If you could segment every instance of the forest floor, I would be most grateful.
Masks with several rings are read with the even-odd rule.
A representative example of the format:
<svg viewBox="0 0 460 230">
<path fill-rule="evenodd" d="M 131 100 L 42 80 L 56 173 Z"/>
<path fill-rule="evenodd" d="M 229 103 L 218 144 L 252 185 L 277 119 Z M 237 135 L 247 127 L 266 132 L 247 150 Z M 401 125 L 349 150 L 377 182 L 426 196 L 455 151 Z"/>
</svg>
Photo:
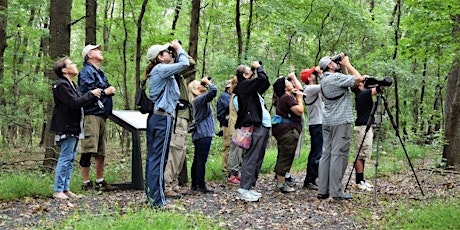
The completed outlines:
<svg viewBox="0 0 460 230">
<path fill-rule="evenodd" d="M 304 173 L 297 173 L 292 176 L 298 180 L 298 189 L 295 193 L 283 194 L 274 189 L 275 183 L 272 175 L 264 175 L 259 179 L 256 187 L 263 195 L 259 202 L 244 202 L 235 198 L 237 187 L 223 182 L 209 182 L 208 187 L 214 190 L 214 194 L 204 194 L 190 193 L 180 199 L 170 200 L 173 207 L 170 211 L 180 213 L 200 213 L 218 222 L 223 229 L 354 229 L 381 228 L 389 212 L 395 212 L 402 204 L 407 203 L 411 200 L 429 203 L 434 199 L 460 198 L 460 173 L 434 169 L 423 169 L 416 172 L 426 196 L 422 196 L 411 169 L 407 169 L 402 172 L 389 175 L 381 175 L 378 179 L 376 190 L 376 203 L 373 202 L 374 196 L 374 191 L 363 192 L 351 186 L 353 179 L 346 192 L 353 196 L 353 200 L 343 201 L 337 201 L 332 199 L 320 200 L 316 199 L 316 191 L 301 189 Z M 124 214 L 129 210 L 139 210 L 146 208 L 144 191 L 136 190 L 123 190 L 99 194 L 95 191 L 88 191 L 83 198 L 66 201 L 60 201 L 50 198 L 37 198 L 29 197 L 7 202 L 0 202 L 0 229 L 28 229 L 40 227 L 51 228 L 56 224 L 77 212 L 81 215 L 88 212 L 106 215 L 112 213 Z M 349 175 L 348 169 L 344 178 L 344 184 Z M 375 178 L 368 178 L 373 184 Z"/>
</svg>

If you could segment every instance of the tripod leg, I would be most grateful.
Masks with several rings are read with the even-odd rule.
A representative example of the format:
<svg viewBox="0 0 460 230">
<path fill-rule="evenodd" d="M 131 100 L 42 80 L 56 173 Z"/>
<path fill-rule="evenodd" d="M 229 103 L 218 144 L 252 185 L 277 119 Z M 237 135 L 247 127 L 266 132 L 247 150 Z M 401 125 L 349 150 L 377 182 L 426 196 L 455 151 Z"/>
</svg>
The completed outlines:
<svg viewBox="0 0 460 230">
<path fill-rule="evenodd" d="M 367 134 L 370 129 L 370 127 L 372 124 L 374 120 L 374 115 L 376 111 L 377 107 L 377 101 L 376 101 L 373 106 L 366 126 L 365 133 L 359 146 L 359 148 L 356 154 L 355 161 L 354 159 L 353 165 L 348 178 L 346 185 L 344 189 L 344 191 L 345 193 L 351 179 L 352 174 L 355 169 L 355 167 L 359 157 L 359 153 L 360 153 L 364 142 Z"/>
<path fill-rule="evenodd" d="M 400 138 L 399 129 L 392 116 L 389 109 L 388 104 L 385 99 L 383 96 L 383 98 L 385 109 L 391 121 L 393 127 L 400 142 L 402 146 L 407 160 L 413 173 L 417 183 L 421 192 L 422 196 L 424 196 L 424 193 L 421 185 L 419 181 L 415 171 L 413 167 L 412 163 L 409 157 L 406 149 L 401 137 Z"/>
</svg>

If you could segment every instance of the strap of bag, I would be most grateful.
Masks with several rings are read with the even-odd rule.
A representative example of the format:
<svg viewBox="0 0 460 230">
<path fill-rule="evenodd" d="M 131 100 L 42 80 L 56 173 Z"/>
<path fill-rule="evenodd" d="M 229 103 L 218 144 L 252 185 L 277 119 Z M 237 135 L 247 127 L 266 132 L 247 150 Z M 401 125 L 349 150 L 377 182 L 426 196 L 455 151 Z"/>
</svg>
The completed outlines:
<svg viewBox="0 0 460 230">
<path fill-rule="evenodd" d="M 331 98 L 326 97 L 322 89 L 322 85 L 321 87 L 321 92 L 324 97 L 329 100 L 337 100 L 344 96 L 345 93 L 342 93 L 342 94 L 335 97 Z"/>
<path fill-rule="evenodd" d="M 307 103 L 305 99 L 304 101 L 307 106 L 309 106 L 315 103 L 317 100 L 319 96 L 318 94 L 315 99 L 310 103 Z"/>
</svg>

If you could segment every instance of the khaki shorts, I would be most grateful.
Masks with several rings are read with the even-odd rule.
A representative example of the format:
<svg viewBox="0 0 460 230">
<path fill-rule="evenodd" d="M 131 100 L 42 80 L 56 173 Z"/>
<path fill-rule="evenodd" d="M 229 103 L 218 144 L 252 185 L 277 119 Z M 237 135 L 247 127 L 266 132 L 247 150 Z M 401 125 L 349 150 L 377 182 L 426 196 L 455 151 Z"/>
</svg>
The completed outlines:
<svg viewBox="0 0 460 230">
<path fill-rule="evenodd" d="M 106 154 L 107 133 L 106 128 L 106 120 L 103 116 L 93 115 L 85 115 L 84 120 L 84 132 L 85 138 L 81 140 L 81 153 L 90 153 L 105 156 Z"/>
<path fill-rule="evenodd" d="M 373 136 L 372 127 L 370 127 L 367 133 L 364 141 L 361 148 L 358 159 L 365 160 L 370 158 L 372 151 Z M 355 153 L 357 153 L 361 144 L 363 137 L 365 133 L 366 126 L 355 126 L 354 128 L 355 148 Z"/>
</svg>

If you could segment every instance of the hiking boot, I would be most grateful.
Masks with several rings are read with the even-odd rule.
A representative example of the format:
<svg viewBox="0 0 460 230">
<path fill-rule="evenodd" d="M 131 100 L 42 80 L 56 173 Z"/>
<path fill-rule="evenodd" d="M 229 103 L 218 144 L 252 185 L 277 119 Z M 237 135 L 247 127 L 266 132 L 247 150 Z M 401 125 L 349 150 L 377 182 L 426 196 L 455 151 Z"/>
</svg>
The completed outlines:
<svg viewBox="0 0 460 230">
<path fill-rule="evenodd" d="M 82 189 L 83 191 L 87 191 L 93 189 L 93 182 L 91 181 L 87 182 L 83 182 Z"/>
<path fill-rule="evenodd" d="M 317 197 L 317 199 L 323 200 L 329 198 L 329 194 L 318 194 Z"/>
<path fill-rule="evenodd" d="M 206 185 L 201 185 L 203 186 L 197 186 L 196 192 L 197 191 L 203 193 L 212 193 L 215 191 L 208 189 Z"/>
<path fill-rule="evenodd" d="M 296 191 L 296 189 L 291 187 L 286 183 L 282 184 L 277 184 L 276 188 L 281 192 L 284 193 L 291 193 Z"/>
<path fill-rule="evenodd" d="M 169 191 L 164 193 L 164 194 L 166 198 L 174 199 L 178 199 L 182 197 L 181 196 L 179 193 L 177 193 L 173 190 Z"/>
<path fill-rule="evenodd" d="M 257 202 L 259 199 L 260 198 L 255 196 L 249 191 L 251 190 L 239 188 L 237 193 L 236 198 L 239 199 L 251 202 Z"/>
<path fill-rule="evenodd" d="M 112 191 L 117 189 L 118 188 L 109 184 L 104 180 L 100 182 L 96 182 L 95 184 L 96 190 L 101 191 Z"/>
<path fill-rule="evenodd" d="M 236 176 L 233 176 L 229 178 L 228 177 L 227 182 L 230 184 L 235 185 L 239 185 L 240 183 L 240 182 L 237 178 Z"/>
<path fill-rule="evenodd" d="M 317 192 L 318 188 L 318 185 L 317 185 L 314 183 L 304 183 L 303 188 L 311 190 L 316 190 Z"/>
</svg>

